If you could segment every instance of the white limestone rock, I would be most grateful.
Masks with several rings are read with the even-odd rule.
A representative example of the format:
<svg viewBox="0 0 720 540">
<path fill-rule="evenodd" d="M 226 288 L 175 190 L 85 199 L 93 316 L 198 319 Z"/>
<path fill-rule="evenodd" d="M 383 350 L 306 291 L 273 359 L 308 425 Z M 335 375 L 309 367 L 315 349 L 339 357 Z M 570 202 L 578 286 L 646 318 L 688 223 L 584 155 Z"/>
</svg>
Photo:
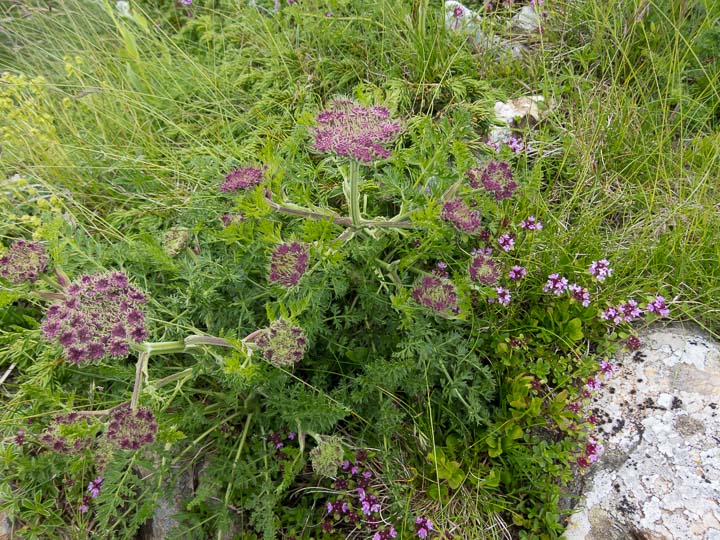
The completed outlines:
<svg viewBox="0 0 720 540">
<path fill-rule="evenodd" d="M 598 394 L 594 406 L 595 414 L 606 422 L 599 426 L 607 452 L 587 474 L 583 496 L 565 534 L 566 540 L 594 540 L 638 538 L 684 540 L 720 540 L 720 380 L 720 347 L 710 339 L 679 328 L 653 331 L 642 337 L 643 348 L 618 359 L 620 369 Z"/>
</svg>

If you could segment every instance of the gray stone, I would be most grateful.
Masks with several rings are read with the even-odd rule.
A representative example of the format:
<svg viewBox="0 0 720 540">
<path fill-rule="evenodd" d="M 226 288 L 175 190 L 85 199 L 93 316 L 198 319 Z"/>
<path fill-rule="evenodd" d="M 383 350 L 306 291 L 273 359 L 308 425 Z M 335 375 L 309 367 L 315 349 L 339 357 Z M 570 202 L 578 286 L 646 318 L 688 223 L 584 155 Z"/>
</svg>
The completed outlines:
<svg viewBox="0 0 720 540">
<path fill-rule="evenodd" d="M 593 405 L 612 419 L 600 428 L 606 452 L 583 479 L 582 497 L 565 533 L 566 540 L 665 539 L 687 540 L 691 539 L 720 540 L 720 373 L 720 346 L 709 338 L 681 328 L 652 331 L 641 337 L 643 348 L 618 358 L 619 370 L 605 385 Z"/>
</svg>

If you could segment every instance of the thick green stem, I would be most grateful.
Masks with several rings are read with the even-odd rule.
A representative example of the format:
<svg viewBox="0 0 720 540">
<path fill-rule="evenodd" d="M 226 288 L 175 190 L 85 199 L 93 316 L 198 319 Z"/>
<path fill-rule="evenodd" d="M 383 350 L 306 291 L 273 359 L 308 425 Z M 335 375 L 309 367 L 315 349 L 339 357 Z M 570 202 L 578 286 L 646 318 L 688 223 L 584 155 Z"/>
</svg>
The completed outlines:
<svg viewBox="0 0 720 540">
<path fill-rule="evenodd" d="M 349 166 L 348 178 L 350 195 L 348 202 L 351 222 L 354 227 L 358 227 L 362 224 L 362 220 L 360 208 L 360 191 L 359 187 L 360 179 L 360 166 L 359 161 L 351 160 Z"/>
<path fill-rule="evenodd" d="M 136 366 L 136 371 L 134 387 L 131 402 L 131 410 L 136 412 L 142 386 L 143 372 L 147 370 L 147 363 L 151 353 L 147 351 L 143 351 L 138 356 L 138 360 Z"/>
</svg>

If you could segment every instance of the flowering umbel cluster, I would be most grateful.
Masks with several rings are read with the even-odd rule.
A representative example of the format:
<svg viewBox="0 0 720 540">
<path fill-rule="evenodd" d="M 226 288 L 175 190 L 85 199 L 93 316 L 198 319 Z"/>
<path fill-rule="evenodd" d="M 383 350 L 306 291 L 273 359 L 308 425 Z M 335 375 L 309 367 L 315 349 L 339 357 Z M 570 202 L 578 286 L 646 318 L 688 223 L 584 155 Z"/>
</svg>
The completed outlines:
<svg viewBox="0 0 720 540">
<path fill-rule="evenodd" d="M 17 240 L 12 244 L 7 253 L 0 258 L 0 275 L 15 285 L 24 281 L 35 282 L 38 278 L 40 273 L 46 269 L 48 261 L 47 253 L 43 245 L 38 242 L 30 242 L 23 240 Z"/>
<path fill-rule="evenodd" d="M 318 125 L 314 130 L 315 140 L 314 149 L 320 152 L 330 152 L 366 163 L 379 159 L 385 159 L 390 156 L 390 152 L 384 145 L 392 141 L 401 132 L 401 124 L 396 121 L 390 120 L 390 112 L 386 107 L 378 106 L 363 107 L 351 100 L 338 99 L 331 102 L 328 108 L 320 113 L 316 118 Z"/>
<path fill-rule="evenodd" d="M 472 234 L 477 232 L 482 227 L 479 210 L 473 209 L 464 201 L 460 198 L 456 198 L 446 202 L 443 206 L 441 213 L 441 218 L 452 223 L 460 231 Z"/>
<path fill-rule="evenodd" d="M 306 245 L 299 242 L 294 241 L 287 243 L 283 243 L 277 246 L 272 253 L 268 277 L 269 282 L 277 283 L 286 287 L 297 285 L 299 281 L 306 271 L 308 266 L 308 250 Z"/>
<path fill-rule="evenodd" d="M 106 438 L 122 449 L 131 450 L 136 450 L 148 444 L 154 442 L 158 426 L 154 415 L 148 408 L 140 407 L 133 412 L 129 404 L 125 403 L 120 405 L 112 410 L 106 434 Z"/>
<path fill-rule="evenodd" d="M 149 336 L 144 323 L 145 315 L 141 308 L 147 298 L 137 289 L 129 284 L 127 276 L 119 271 L 108 274 L 83 275 L 65 288 L 65 299 L 50 306 L 47 310 L 42 325 L 43 334 L 47 339 L 56 341 L 64 348 L 67 360 L 75 363 L 98 360 L 109 357 L 123 357 L 129 353 L 130 344 L 142 342 Z"/>
<path fill-rule="evenodd" d="M 421 278 L 412 292 L 412 297 L 416 302 L 441 314 L 450 311 L 455 313 L 459 312 L 457 294 L 455 286 L 448 280 L 434 275 L 429 275 Z"/>
<path fill-rule="evenodd" d="M 220 185 L 219 190 L 225 192 L 230 192 L 244 190 L 260 185 L 262 181 L 264 173 L 264 168 L 256 167 L 243 167 L 234 170 L 227 175 L 224 182 Z"/>
<path fill-rule="evenodd" d="M 475 282 L 487 285 L 491 285 L 495 283 L 499 276 L 499 271 L 494 261 L 489 254 L 482 250 L 474 250 L 469 265 L 468 269 L 471 279 Z"/>
<path fill-rule="evenodd" d="M 47 446 L 56 453 L 67 454 L 77 454 L 90 447 L 94 439 L 83 437 L 72 438 L 62 434 L 62 426 L 72 426 L 84 422 L 89 425 L 90 419 L 75 412 L 56 416 L 53 421 L 41 434 L 39 439 L 41 443 Z"/>
<path fill-rule="evenodd" d="M 288 320 L 280 318 L 272 322 L 269 327 L 261 331 L 255 341 L 266 360 L 271 364 L 278 367 L 291 367 L 302 359 L 306 350 L 307 344 L 306 336 L 301 328 L 293 325 Z"/>
<path fill-rule="evenodd" d="M 479 167 L 469 169 L 466 174 L 469 180 L 470 186 L 476 189 L 482 188 L 493 193 L 498 201 L 511 197 L 518 186 L 513 179 L 513 173 L 508 163 L 496 160 L 492 160 Z"/>
</svg>

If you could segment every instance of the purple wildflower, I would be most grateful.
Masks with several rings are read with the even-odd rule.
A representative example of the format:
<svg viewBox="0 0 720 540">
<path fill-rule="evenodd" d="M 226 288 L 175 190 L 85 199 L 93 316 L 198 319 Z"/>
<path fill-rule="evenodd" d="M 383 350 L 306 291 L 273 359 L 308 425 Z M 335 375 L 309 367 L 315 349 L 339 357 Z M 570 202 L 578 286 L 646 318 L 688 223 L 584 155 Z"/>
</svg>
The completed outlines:
<svg viewBox="0 0 720 540">
<path fill-rule="evenodd" d="M 15 436 L 14 443 L 19 446 L 23 444 L 24 443 L 25 435 L 25 431 L 22 429 L 18 429 Z"/>
<path fill-rule="evenodd" d="M 534 216 L 530 215 L 527 219 L 521 221 L 520 226 L 522 228 L 529 231 L 542 230 L 543 226 L 541 222 L 537 220 Z"/>
<path fill-rule="evenodd" d="M 306 245 L 298 242 L 294 242 L 284 243 L 277 246 L 272 253 L 268 277 L 268 281 L 288 287 L 297 285 L 299 281 L 306 271 L 308 266 L 308 251 Z"/>
<path fill-rule="evenodd" d="M 92 498 L 96 498 L 99 496 L 102 486 L 104 479 L 100 476 L 90 482 L 87 489 L 89 493 Z"/>
<path fill-rule="evenodd" d="M 617 366 L 605 360 L 601 360 L 599 364 L 600 369 L 604 373 L 606 377 L 610 377 L 618 370 Z"/>
<path fill-rule="evenodd" d="M 130 285 L 125 274 L 118 272 L 110 274 L 85 275 L 68 286 L 65 291 L 66 299 L 50 306 L 47 310 L 41 327 L 46 338 L 57 341 L 65 350 L 67 360 L 73 362 L 92 361 L 111 356 L 124 356 L 128 354 L 130 342 L 143 342 L 149 336 L 144 324 L 144 313 L 138 308 L 147 301 L 145 296 L 137 289 Z"/>
<path fill-rule="evenodd" d="M 600 318 L 604 320 L 612 321 L 614 324 L 618 324 L 623 321 L 623 317 L 619 311 L 614 307 L 609 307 L 601 313 Z"/>
<path fill-rule="evenodd" d="M 454 8 L 453 12 L 453 16 L 457 19 L 461 19 L 464 15 L 464 11 L 463 7 L 458 5 Z"/>
<path fill-rule="evenodd" d="M 91 446 L 94 441 L 93 437 L 80 437 L 73 440 L 66 436 L 61 434 L 62 426 L 67 426 L 76 424 L 82 421 L 89 424 L 89 419 L 74 412 L 63 415 L 57 415 L 41 435 L 39 439 L 41 443 L 58 453 L 69 454 L 77 454 L 85 450 Z"/>
<path fill-rule="evenodd" d="M 525 147 L 522 141 L 515 137 L 511 137 L 506 140 L 506 143 L 511 150 L 515 153 L 519 153 L 523 151 Z"/>
<path fill-rule="evenodd" d="M 591 301 L 590 299 L 590 295 L 587 289 L 573 283 L 568 286 L 568 290 L 569 290 L 573 299 L 574 300 L 580 303 L 585 307 L 589 306 Z"/>
<path fill-rule="evenodd" d="M 132 450 L 136 450 L 147 444 L 154 442 L 158 426 L 154 415 L 148 408 L 140 407 L 133 412 L 129 404 L 125 403 L 118 406 L 113 409 L 110 415 L 110 420 L 106 434 L 106 438 L 122 449 Z"/>
<path fill-rule="evenodd" d="M 299 362 L 304 356 L 307 346 L 307 339 L 302 328 L 292 325 L 288 320 L 280 318 L 272 322 L 268 328 L 262 330 L 255 340 L 255 342 L 266 360 L 271 364 L 277 367 L 290 367 Z"/>
<path fill-rule="evenodd" d="M 613 270 L 609 267 L 610 263 L 607 259 L 603 259 L 599 261 L 592 261 L 591 265 L 588 271 L 597 281 L 602 282 L 608 277 L 612 276 Z"/>
<path fill-rule="evenodd" d="M 468 270 L 471 278 L 474 282 L 480 283 L 486 285 L 491 285 L 495 283 L 499 276 L 499 272 L 493 259 L 482 251 L 475 250 L 469 264 Z"/>
<path fill-rule="evenodd" d="M 598 442 L 595 438 L 589 437 L 584 449 L 585 455 L 589 463 L 595 463 L 603 453 L 604 449 L 603 445 Z"/>
<path fill-rule="evenodd" d="M 30 242 L 23 240 L 16 240 L 10 247 L 7 253 L 0 258 L 0 275 L 12 283 L 17 284 L 27 281 L 31 283 L 35 282 L 38 278 L 40 273 L 46 269 L 48 261 L 48 255 L 43 245 L 38 242 Z"/>
<path fill-rule="evenodd" d="M 494 141 L 488 140 L 485 145 L 492 149 L 497 153 L 499 153 L 501 149 L 501 143 L 497 141 Z"/>
<path fill-rule="evenodd" d="M 504 251 L 508 252 L 513 249 L 515 242 L 514 235 L 510 234 L 504 234 L 498 238 L 498 242 Z"/>
<path fill-rule="evenodd" d="M 624 322 L 632 322 L 638 318 L 642 314 L 642 310 L 639 308 L 638 303 L 634 300 L 630 300 L 625 303 L 618 306 L 617 307 L 618 312 L 622 315 Z"/>
<path fill-rule="evenodd" d="M 315 140 L 314 149 L 320 152 L 331 152 L 344 157 L 348 157 L 366 163 L 379 159 L 385 159 L 390 156 L 390 152 L 384 145 L 394 140 L 401 130 L 401 124 L 396 121 L 390 120 L 390 112 L 386 107 L 378 106 L 365 107 L 359 105 L 353 101 L 344 99 L 339 99 L 331 102 L 328 108 L 319 114 L 316 119 L 319 126 L 314 129 Z"/>
<path fill-rule="evenodd" d="M 601 379 L 595 378 L 597 377 L 592 377 L 586 381 L 586 388 L 589 390 L 596 390 L 600 388 L 602 384 L 600 380 Z"/>
<path fill-rule="evenodd" d="M 373 537 L 373 540 L 389 540 L 397 537 L 397 533 L 392 525 L 388 528 L 384 529 L 381 531 L 377 531 Z"/>
<path fill-rule="evenodd" d="M 87 512 L 89 508 L 87 504 L 83 503 L 78 508 L 79 512 L 81 513 L 85 513 Z"/>
<path fill-rule="evenodd" d="M 441 214 L 441 218 L 452 223 L 460 231 L 472 234 L 477 232 L 481 227 L 480 212 L 472 208 L 461 199 L 457 198 L 446 202 L 443 206 Z"/>
<path fill-rule="evenodd" d="M 429 533 L 434 530 L 433 523 L 426 517 L 422 516 L 415 519 L 415 533 L 419 538 L 423 539 L 427 538 Z"/>
<path fill-rule="evenodd" d="M 561 276 L 557 273 L 553 273 L 548 276 L 548 280 L 543 289 L 544 292 L 550 292 L 554 294 L 559 296 L 567 290 L 568 286 L 568 282 L 567 278 Z"/>
<path fill-rule="evenodd" d="M 469 169 L 466 174 L 469 180 L 470 186 L 476 189 L 481 187 L 494 193 L 498 201 L 512 196 L 513 192 L 517 189 L 518 185 L 513 180 L 513 174 L 511 168 L 507 163 L 496 160 L 491 160 L 483 166 Z"/>
<path fill-rule="evenodd" d="M 457 307 L 457 293 L 454 285 L 449 281 L 436 276 L 424 276 L 419 281 L 412 292 L 413 299 L 418 303 L 439 313 L 445 313 L 449 311 L 456 311 Z"/>
<path fill-rule="evenodd" d="M 635 336 L 631 336 L 627 338 L 626 342 L 626 346 L 630 351 L 634 351 L 638 350 L 641 346 L 641 342 L 639 338 Z"/>
<path fill-rule="evenodd" d="M 515 265 L 510 269 L 509 274 L 510 279 L 514 281 L 518 281 L 527 275 L 527 269 L 521 266 Z"/>
<path fill-rule="evenodd" d="M 232 171 L 225 177 L 225 181 L 220 185 L 219 190 L 225 192 L 231 192 L 241 190 L 245 190 L 260 185 L 262 181 L 265 169 L 258 167 L 242 167 Z"/>
<path fill-rule="evenodd" d="M 654 313 L 662 317 L 669 317 L 671 311 L 667 308 L 665 299 L 663 296 L 657 295 L 653 301 L 649 303 L 646 307 L 646 311 L 650 313 Z"/>
<path fill-rule="evenodd" d="M 511 298 L 510 291 L 502 287 L 497 287 L 496 290 L 497 295 L 497 299 L 493 298 L 488 299 L 490 303 L 497 301 L 500 305 L 506 306 L 510 304 Z"/>
</svg>

